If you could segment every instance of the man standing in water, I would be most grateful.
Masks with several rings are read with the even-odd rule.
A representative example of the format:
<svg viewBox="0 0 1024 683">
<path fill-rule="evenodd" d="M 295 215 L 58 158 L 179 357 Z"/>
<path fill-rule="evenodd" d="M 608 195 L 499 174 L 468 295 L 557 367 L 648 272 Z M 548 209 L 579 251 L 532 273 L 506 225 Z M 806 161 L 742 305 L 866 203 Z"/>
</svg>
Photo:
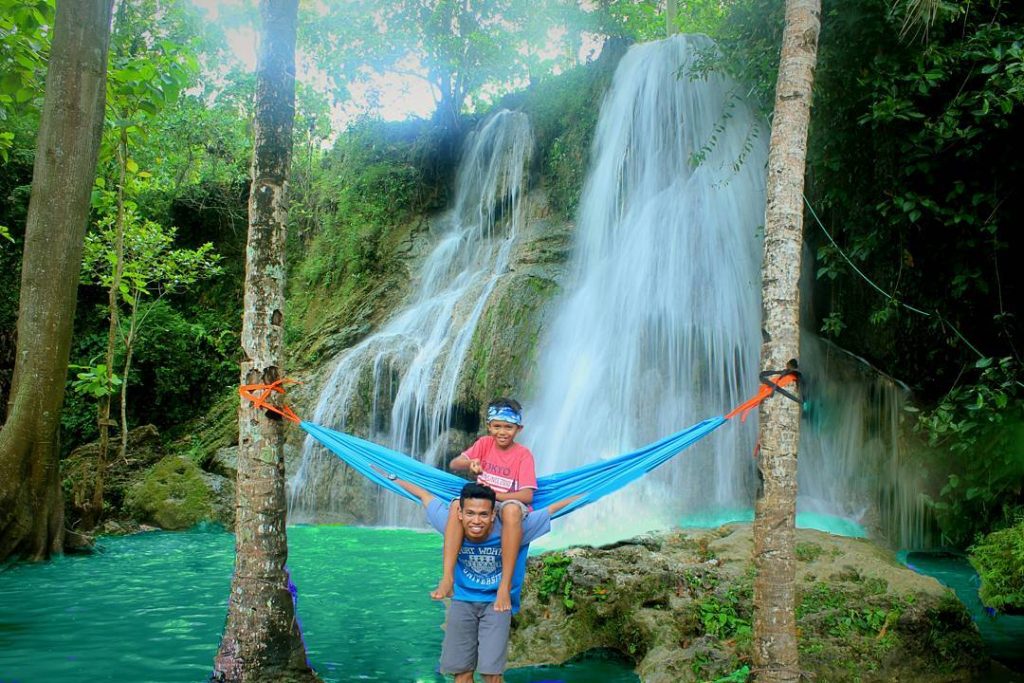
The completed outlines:
<svg viewBox="0 0 1024 683">
<path fill-rule="evenodd" d="M 449 609 L 441 659 L 441 673 L 455 675 L 455 683 L 472 683 L 474 671 L 481 673 L 486 683 L 502 683 L 506 663 L 512 614 L 518 612 L 529 543 L 550 531 L 550 517 L 580 497 L 573 496 L 531 513 L 523 522 L 521 548 L 514 570 L 511 593 L 512 611 L 498 611 L 493 607 L 501 577 L 501 521 L 497 518 L 495 491 L 476 482 L 465 484 L 460 495 L 461 510 L 459 517 L 464 536 L 457 560 L 453 599 Z M 387 477 L 420 499 L 427 511 L 428 522 L 439 532 L 444 534 L 448 518 L 448 506 L 423 488 L 391 475 Z"/>
</svg>

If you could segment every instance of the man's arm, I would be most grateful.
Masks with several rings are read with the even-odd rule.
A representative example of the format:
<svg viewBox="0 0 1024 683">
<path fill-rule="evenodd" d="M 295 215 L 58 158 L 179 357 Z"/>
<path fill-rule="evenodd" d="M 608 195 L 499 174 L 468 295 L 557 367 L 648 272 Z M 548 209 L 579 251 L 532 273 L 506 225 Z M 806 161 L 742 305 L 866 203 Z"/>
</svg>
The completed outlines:
<svg viewBox="0 0 1024 683">
<path fill-rule="evenodd" d="M 569 505 L 583 497 L 583 494 L 578 494 L 555 502 L 548 506 L 547 509 L 550 515 L 553 515 Z"/>
<path fill-rule="evenodd" d="M 417 485 L 397 477 L 374 465 L 371 465 L 378 473 L 392 481 L 410 493 L 419 498 L 424 507 L 428 506 L 431 501 L 435 496 L 421 487 Z"/>
</svg>

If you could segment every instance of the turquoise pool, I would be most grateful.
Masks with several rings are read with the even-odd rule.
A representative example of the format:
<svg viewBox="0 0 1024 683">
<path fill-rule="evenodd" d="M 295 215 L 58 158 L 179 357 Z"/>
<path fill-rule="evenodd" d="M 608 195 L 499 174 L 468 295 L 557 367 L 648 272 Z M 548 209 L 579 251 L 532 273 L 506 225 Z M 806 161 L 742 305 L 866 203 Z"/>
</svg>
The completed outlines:
<svg viewBox="0 0 1024 683">
<path fill-rule="evenodd" d="M 48 564 L 18 565 L 0 573 L 0 683 L 43 683 L 72 681 L 154 683 L 197 683 L 207 678 L 224 624 L 233 562 L 233 536 L 218 529 L 201 529 L 185 533 L 156 532 L 101 539 L 97 555 L 61 557 Z M 299 592 L 298 609 L 310 661 L 325 681 L 442 682 L 443 678 L 435 673 L 442 635 L 443 606 L 427 597 L 438 573 L 441 539 L 437 534 L 405 530 L 309 526 L 289 529 L 290 568 Z M 505 677 L 512 683 L 535 683 L 540 681 L 634 683 L 638 680 L 629 665 L 608 655 L 596 654 L 565 666 L 514 670 Z"/>
</svg>

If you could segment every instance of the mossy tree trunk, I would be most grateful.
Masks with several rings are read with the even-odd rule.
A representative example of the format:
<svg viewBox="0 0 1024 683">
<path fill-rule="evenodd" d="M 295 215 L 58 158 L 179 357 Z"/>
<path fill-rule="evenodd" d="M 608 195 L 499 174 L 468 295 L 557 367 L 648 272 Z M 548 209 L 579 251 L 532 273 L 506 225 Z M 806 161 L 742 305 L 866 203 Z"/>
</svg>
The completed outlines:
<svg viewBox="0 0 1024 683">
<path fill-rule="evenodd" d="M 236 503 L 236 557 L 226 626 L 214 664 L 213 681 L 316 681 L 308 664 L 294 609 L 287 568 L 286 509 L 282 422 L 243 400 L 239 410 L 239 444 Z M 255 137 L 250 196 L 242 344 L 245 356 L 241 369 L 242 384 L 269 384 L 282 377 L 286 202 L 287 178 L 290 162 L 294 113 L 297 0 L 260 0 L 262 30 L 257 70 Z"/>
<path fill-rule="evenodd" d="M 0 434 L 0 560 L 15 555 L 38 561 L 63 548 L 63 502 L 59 474 L 59 420 L 64 394 L 84 242 L 103 122 L 112 0 L 58 2 L 27 217 L 18 318 L 16 359 L 6 419 Z"/>
<path fill-rule="evenodd" d="M 769 153 L 763 272 L 763 322 L 762 369 L 773 370 L 784 369 L 789 360 L 799 357 L 799 281 L 801 262 L 804 175 L 813 79 L 820 22 L 820 0 L 786 0 L 786 14 Z M 758 681 L 797 681 L 800 677 L 795 619 L 795 567 L 794 544 L 800 404 L 777 396 L 763 402 L 760 411 L 760 465 L 765 487 L 756 504 L 754 530 L 754 560 L 757 573 L 754 585 L 754 664 Z"/>
</svg>

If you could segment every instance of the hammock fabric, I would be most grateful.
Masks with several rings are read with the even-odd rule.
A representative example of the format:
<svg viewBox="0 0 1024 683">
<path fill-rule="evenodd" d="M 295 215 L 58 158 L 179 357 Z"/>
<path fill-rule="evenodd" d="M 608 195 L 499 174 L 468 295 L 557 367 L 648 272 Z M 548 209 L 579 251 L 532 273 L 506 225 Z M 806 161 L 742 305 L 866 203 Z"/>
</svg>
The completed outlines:
<svg viewBox="0 0 1024 683">
<path fill-rule="evenodd" d="M 715 430 L 728 420 L 738 416 L 743 422 L 749 413 L 773 393 L 778 392 L 793 398 L 783 387 L 798 380 L 800 373 L 790 370 L 776 373 L 761 373 L 762 386 L 756 395 L 724 416 L 711 418 L 636 450 L 611 459 L 595 462 L 564 472 L 539 477 L 533 507 L 543 507 L 571 496 L 582 496 L 553 516 L 562 516 L 615 491 L 640 478 Z M 276 406 L 266 401 L 275 393 L 284 393 L 283 380 L 267 385 L 248 385 L 240 388 L 240 394 L 260 408 L 276 413 L 296 423 L 317 441 L 371 481 L 397 494 L 414 501 L 419 499 L 380 472 L 395 473 L 398 478 L 417 484 L 444 501 L 456 499 L 467 480 L 419 461 L 414 458 L 368 441 L 300 419 L 286 406 Z M 780 375 L 778 380 L 767 379 L 772 374 Z"/>
</svg>

